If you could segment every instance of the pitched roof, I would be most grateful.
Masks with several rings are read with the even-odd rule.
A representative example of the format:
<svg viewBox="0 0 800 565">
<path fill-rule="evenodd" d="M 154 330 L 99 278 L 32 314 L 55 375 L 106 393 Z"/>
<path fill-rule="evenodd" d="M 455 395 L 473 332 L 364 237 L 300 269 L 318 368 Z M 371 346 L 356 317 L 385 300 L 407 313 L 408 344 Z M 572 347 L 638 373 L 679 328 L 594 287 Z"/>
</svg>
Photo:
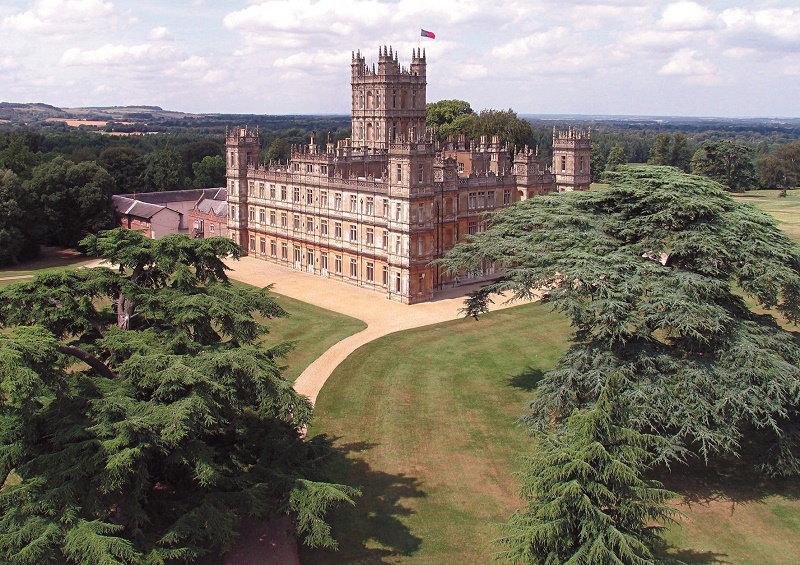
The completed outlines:
<svg viewBox="0 0 800 565">
<path fill-rule="evenodd" d="M 134 198 L 138 200 L 152 204 L 165 204 L 170 202 L 189 201 L 196 201 L 202 197 L 207 189 L 184 189 L 186 190 L 165 191 L 119 195 L 121 196 L 133 199 Z"/>
<path fill-rule="evenodd" d="M 150 219 L 158 213 L 164 210 L 168 210 L 174 213 L 179 213 L 165 206 L 142 201 L 137 199 L 129 198 L 124 195 L 115 195 L 111 197 L 118 214 L 134 216 L 141 218 Z"/>
<path fill-rule="evenodd" d="M 212 211 L 215 216 L 223 218 L 227 216 L 227 202 L 218 200 L 204 199 L 197 204 L 195 208 L 200 212 L 207 214 Z"/>
</svg>

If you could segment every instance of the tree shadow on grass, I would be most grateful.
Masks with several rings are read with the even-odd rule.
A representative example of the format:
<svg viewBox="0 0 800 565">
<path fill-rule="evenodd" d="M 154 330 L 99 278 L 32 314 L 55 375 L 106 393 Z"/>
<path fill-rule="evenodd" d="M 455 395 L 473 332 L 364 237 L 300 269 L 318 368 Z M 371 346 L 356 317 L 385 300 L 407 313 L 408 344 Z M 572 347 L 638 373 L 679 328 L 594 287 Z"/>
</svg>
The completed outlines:
<svg viewBox="0 0 800 565">
<path fill-rule="evenodd" d="M 329 521 L 332 525 L 332 534 L 339 544 L 338 551 L 300 547 L 300 560 L 303 565 L 329 565 L 352 563 L 364 564 L 385 563 L 384 558 L 395 556 L 411 556 L 419 549 L 422 539 L 413 534 L 401 518 L 411 515 L 413 511 L 403 506 L 402 499 L 426 497 L 417 478 L 399 474 L 392 474 L 373 469 L 367 461 L 357 455 L 378 446 L 367 442 L 357 442 L 338 445 L 334 439 L 337 455 L 331 464 L 330 477 L 332 481 L 360 487 L 363 495 L 356 499 L 356 506 L 339 508 L 329 514 Z"/>
<path fill-rule="evenodd" d="M 529 366 L 526 370 L 519 374 L 508 378 L 504 382 L 507 386 L 520 389 L 526 392 L 530 392 L 534 391 L 544 376 L 544 372 L 540 369 L 536 369 Z"/>
<path fill-rule="evenodd" d="M 656 555 L 663 558 L 673 559 L 680 563 L 688 565 L 699 565 L 728 564 L 732 562 L 725 559 L 727 554 L 710 551 L 698 551 L 690 549 L 679 549 L 669 548 L 665 545 L 656 548 Z"/>
<path fill-rule="evenodd" d="M 732 509 L 737 504 L 761 501 L 767 497 L 776 495 L 795 500 L 800 499 L 800 484 L 795 477 L 770 477 L 756 470 L 757 459 L 759 452 L 745 448 L 742 457 L 717 457 L 705 462 L 698 458 L 691 459 L 685 464 L 675 463 L 668 469 L 657 469 L 653 476 L 663 483 L 666 488 L 680 494 L 684 504 L 707 504 L 714 501 L 724 501 L 732 503 Z"/>
</svg>

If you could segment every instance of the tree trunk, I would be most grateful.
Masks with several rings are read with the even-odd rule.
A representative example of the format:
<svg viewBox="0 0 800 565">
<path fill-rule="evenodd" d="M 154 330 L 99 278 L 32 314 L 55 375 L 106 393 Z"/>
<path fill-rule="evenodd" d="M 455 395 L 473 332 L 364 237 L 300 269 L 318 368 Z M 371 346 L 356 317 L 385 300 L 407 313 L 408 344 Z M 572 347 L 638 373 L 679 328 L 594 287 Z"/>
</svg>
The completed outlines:
<svg viewBox="0 0 800 565">
<path fill-rule="evenodd" d="M 115 379 L 120 378 L 115 373 L 98 358 L 76 347 L 63 345 L 58 345 L 57 348 L 59 352 L 79 359 L 98 372 L 100 375 L 110 379 Z"/>
<path fill-rule="evenodd" d="M 120 291 L 117 304 L 117 323 L 118 327 L 124 330 L 128 330 L 131 329 L 131 319 L 135 310 L 135 302 L 126 298 L 124 294 Z"/>
</svg>

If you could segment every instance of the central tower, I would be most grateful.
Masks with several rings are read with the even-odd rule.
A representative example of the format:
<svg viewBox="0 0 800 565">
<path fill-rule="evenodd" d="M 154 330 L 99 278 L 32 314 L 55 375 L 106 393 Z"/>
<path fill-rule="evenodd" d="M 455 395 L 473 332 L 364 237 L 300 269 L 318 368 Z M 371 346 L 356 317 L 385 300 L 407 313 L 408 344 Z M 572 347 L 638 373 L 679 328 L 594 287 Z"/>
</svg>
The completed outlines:
<svg viewBox="0 0 800 565">
<path fill-rule="evenodd" d="M 351 66 L 352 106 L 352 145 L 380 149 L 388 149 L 390 143 L 398 141 L 415 141 L 425 134 L 426 78 L 426 67 L 425 52 L 418 49 L 413 50 L 411 63 L 408 68 L 401 68 L 395 52 L 385 46 L 379 52 L 377 66 L 368 67 L 360 51 L 353 53 Z"/>
</svg>

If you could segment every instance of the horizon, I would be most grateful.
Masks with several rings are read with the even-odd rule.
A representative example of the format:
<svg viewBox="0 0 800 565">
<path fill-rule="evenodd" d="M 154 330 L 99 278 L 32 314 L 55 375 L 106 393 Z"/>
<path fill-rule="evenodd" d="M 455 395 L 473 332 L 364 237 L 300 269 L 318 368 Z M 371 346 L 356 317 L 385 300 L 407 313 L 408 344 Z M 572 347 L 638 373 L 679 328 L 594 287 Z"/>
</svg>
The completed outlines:
<svg viewBox="0 0 800 565">
<path fill-rule="evenodd" d="M 757 116 L 704 116 L 652 114 L 595 114 L 573 113 L 540 113 L 522 112 L 514 110 L 520 118 L 545 120 L 556 119 L 570 119 L 585 120 L 589 119 L 604 120 L 646 119 L 655 121 L 662 120 L 692 120 L 696 121 L 713 120 L 751 121 L 800 120 L 800 116 Z M 4 104 L 23 105 L 40 105 L 54 108 L 62 111 L 119 110 L 151 110 L 160 112 L 199 116 L 234 116 L 238 115 L 269 116 L 317 116 L 350 117 L 352 112 L 287 112 L 283 113 L 233 112 L 189 112 L 172 108 L 164 108 L 151 104 L 114 104 L 106 106 L 89 105 L 85 106 L 60 106 L 46 102 L 30 102 L 0 101 L 0 105 Z M 487 109 L 472 109 L 477 113 Z"/>
</svg>

